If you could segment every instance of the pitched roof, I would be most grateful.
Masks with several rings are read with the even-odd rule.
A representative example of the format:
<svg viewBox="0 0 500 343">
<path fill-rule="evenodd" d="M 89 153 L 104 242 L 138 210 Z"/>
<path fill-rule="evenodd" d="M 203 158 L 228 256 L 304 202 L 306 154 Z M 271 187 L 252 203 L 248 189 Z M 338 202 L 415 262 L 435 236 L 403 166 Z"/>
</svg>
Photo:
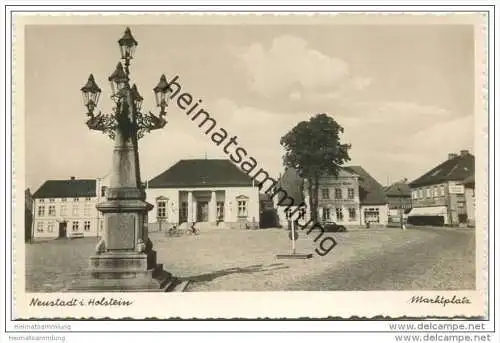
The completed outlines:
<svg viewBox="0 0 500 343">
<path fill-rule="evenodd" d="M 278 179 L 277 187 L 280 188 L 287 193 L 287 196 L 293 199 L 293 205 L 300 205 L 304 200 L 303 191 L 304 183 L 304 179 L 300 177 L 297 171 L 293 168 L 287 168 L 282 176 Z M 283 206 L 287 206 L 292 205 L 283 201 Z"/>
<path fill-rule="evenodd" d="M 356 174 L 359 175 L 359 187 L 360 203 L 363 205 L 376 205 L 385 204 L 388 202 L 385 194 L 383 186 L 368 173 L 365 169 L 360 166 L 347 166 L 343 168 Z"/>
<path fill-rule="evenodd" d="M 96 179 L 71 179 L 69 180 L 48 180 L 33 194 L 32 198 L 61 198 L 84 197 L 96 197 Z"/>
<path fill-rule="evenodd" d="M 409 184 L 412 187 L 416 187 L 430 185 L 448 181 L 462 181 L 474 172 L 475 164 L 475 159 L 473 155 L 465 151 L 460 154 L 443 162 Z"/>
<path fill-rule="evenodd" d="M 191 159 L 187 160 L 181 160 L 165 171 L 152 179 L 148 183 L 148 188 L 171 188 L 194 187 L 227 187 L 252 186 L 253 182 L 251 178 L 230 161 L 226 159 Z"/>
<path fill-rule="evenodd" d="M 411 195 L 411 190 L 407 182 L 403 181 L 398 181 L 384 188 L 384 189 L 386 196 L 391 197 L 410 197 Z"/>
<path fill-rule="evenodd" d="M 463 182 L 464 185 L 467 186 L 473 186 L 475 183 L 475 174 L 473 173 L 469 175 Z"/>
</svg>

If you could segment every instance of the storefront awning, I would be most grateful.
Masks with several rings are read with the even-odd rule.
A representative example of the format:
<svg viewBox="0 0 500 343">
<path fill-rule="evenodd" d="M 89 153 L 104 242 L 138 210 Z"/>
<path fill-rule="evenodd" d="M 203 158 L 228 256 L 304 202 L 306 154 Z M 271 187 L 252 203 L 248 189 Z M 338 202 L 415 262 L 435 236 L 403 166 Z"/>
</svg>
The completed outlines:
<svg viewBox="0 0 500 343">
<path fill-rule="evenodd" d="M 412 209 L 408 214 L 408 216 L 434 216 L 441 215 L 446 216 L 447 214 L 447 207 L 445 206 L 436 206 L 432 207 L 422 207 L 412 208 Z"/>
</svg>

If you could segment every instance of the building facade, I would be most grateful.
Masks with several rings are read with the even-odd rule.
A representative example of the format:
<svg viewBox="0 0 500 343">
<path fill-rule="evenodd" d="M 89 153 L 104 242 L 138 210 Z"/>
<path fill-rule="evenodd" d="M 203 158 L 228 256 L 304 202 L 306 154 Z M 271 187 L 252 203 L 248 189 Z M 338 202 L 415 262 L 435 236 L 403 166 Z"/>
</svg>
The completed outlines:
<svg viewBox="0 0 500 343">
<path fill-rule="evenodd" d="M 197 227 L 202 229 L 207 227 L 230 228 L 258 228 L 260 219 L 259 202 L 259 189 L 251 178 L 228 160 L 210 159 L 198 159 L 194 160 L 181 160 L 163 173 L 148 181 L 146 190 L 147 201 L 155 206 L 148 216 L 149 231 L 162 231 L 174 225 L 185 223 L 197 223 Z"/>
<path fill-rule="evenodd" d="M 412 203 L 411 190 L 407 182 L 407 178 L 397 182 L 390 185 L 385 188 L 385 194 L 388 202 L 389 212 L 389 223 L 400 223 L 402 218 L 405 218 L 407 213 L 412 209 Z"/>
<path fill-rule="evenodd" d="M 25 221 L 24 225 L 25 229 L 25 242 L 29 242 L 32 240 L 33 236 L 32 230 L 33 218 L 33 200 L 31 192 L 29 188 L 25 190 L 25 217 L 24 215 Z"/>
<path fill-rule="evenodd" d="M 50 180 L 45 182 L 33 195 L 33 236 L 35 239 L 52 238 L 94 237 L 99 236 L 103 226 L 102 220 L 102 216 L 96 208 L 97 203 L 101 202 L 105 196 L 105 189 L 100 180 L 92 179 L 77 179 L 73 177 L 68 180 Z"/>
<path fill-rule="evenodd" d="M 474 172 L 475 162 L 474 156 L 467 150 L 463 150 L 458 154 L 450 153 L 447 160 L 432 169 L 414 181 L 410 183 L 412 198 L 412 208 L 408 219 L 411 224 L 422 225 L 447 225 L 451 226 L 467 223 L 467 212 L 465 194 L 465 189 L 463 182 L 470 174 Z"/>
<path fill-rule="evenodd" d="M 475 227 L 475 214 L 476 210 L 475 189 L 475 175 L 471 174 L 470 176 L 465 179 L 463 183 L 464 187 L 465 201 L 466 205 L 467 219 L 467 224 L 471 227 Z"/>
<path fill-rule="evenodd" d="M 359 175 L 345 169 L 341 169 L 338 174 L 338 177 L 329 176 L 320 178 L 318 198 L 318 218 L 325 223 L 334 222 L 340 225 L 360 225 L 362 216 L 359 192 Z M 309 198 L 309 193 L 305 195 Z"/>
<path fill-rule="evenodd" d="M 339 225 L 350 226 L 370 225 L 381 226 L 387 225 L 388 205 L 381 185 L 375 180 L 360 166 L 351 166 L 340 169 L 337 177 L 331 176 L 320 177 L 318 193 L 318 219 L 324 223 L 334 222 Z M 280 201 L 278 196 L 275 200 L 280 223 L 284 227 L 291 220 L 297 220 L 302 224 L 310 220 L 309 201 L 309 196 L 307 181 L 300 178 L 295 170 L 288 168 L 280 179 L 277 187 L 285 191 L 287 195 L 293 198 L 294 202 Z"/>
</svg>

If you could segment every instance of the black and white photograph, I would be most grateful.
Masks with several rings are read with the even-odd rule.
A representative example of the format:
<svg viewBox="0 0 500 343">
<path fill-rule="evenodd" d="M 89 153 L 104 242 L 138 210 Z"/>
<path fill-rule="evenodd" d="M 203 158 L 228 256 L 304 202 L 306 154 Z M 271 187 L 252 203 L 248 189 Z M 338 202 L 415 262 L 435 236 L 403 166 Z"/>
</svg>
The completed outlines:
<svg viewBox="0 0 500 343">
<path fill-rule="evenodd" d="M 194 295 L 221 302 L 211 310 L 215 317 L 225 317 L 223 308 L 229 307 L 236 318 L 239 312 L 223 295 L 251 294 L 261 300 L 300 294 L 302 301 L 316 294 L 329 303 L 345 294 L 344 304 L 353 303 L 353 309 L 329 307 L 328 316 L 364 315 L 363 299 L 371 299 L 365 313 L 412 315 L 483 315 L 487 281 L 483 275 L 488 233 L 488 115 L 481 90 L 484 79 L 483 17 L 478 14 L 445 17 L 404 15 L 329 16 L 173 15 L 143 15 L 100 16 L 18 18 L 20 80 L 23 103 L 17 110 L 19 158 L 23 158 L 18 194 L 24 196 L 24 216 L 16 230 L 15 290 L 19 295 L 20 317 L 28 316 L 26 311 L 63 311 L 79 317 L 98 311 L 89 305 L 126 305 L 138 300 L 168 304 Z M 105 317 L 123 316 L 129 309 L 98 309 Z M 177 308 L 173 305 L 164 315 L 173 317 Z"/>
</svg>

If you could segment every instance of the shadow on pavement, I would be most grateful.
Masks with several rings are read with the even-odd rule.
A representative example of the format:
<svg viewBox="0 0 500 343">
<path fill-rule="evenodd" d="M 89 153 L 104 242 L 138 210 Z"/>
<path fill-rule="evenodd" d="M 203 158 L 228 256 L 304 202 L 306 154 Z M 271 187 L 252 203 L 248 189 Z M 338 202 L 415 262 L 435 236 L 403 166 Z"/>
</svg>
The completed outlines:
<svg viewBox="0 0 500 343">
<path fill-rule="evenodd" d="M 261 272 L 266 272 L 284 269 L 290 268 L 282 263 L 274 263 L 269 265 L 265 266 L 261 264 L 256 265 L 252 265 L 245 267 L 237 267 L 229 268 L 209 273 L 188 277 L 182 278 L 193 282 L 209 282 L 214 280 L 220 277 L 226 276 L 232 274 L 251 274 Z"/>
</svg>

